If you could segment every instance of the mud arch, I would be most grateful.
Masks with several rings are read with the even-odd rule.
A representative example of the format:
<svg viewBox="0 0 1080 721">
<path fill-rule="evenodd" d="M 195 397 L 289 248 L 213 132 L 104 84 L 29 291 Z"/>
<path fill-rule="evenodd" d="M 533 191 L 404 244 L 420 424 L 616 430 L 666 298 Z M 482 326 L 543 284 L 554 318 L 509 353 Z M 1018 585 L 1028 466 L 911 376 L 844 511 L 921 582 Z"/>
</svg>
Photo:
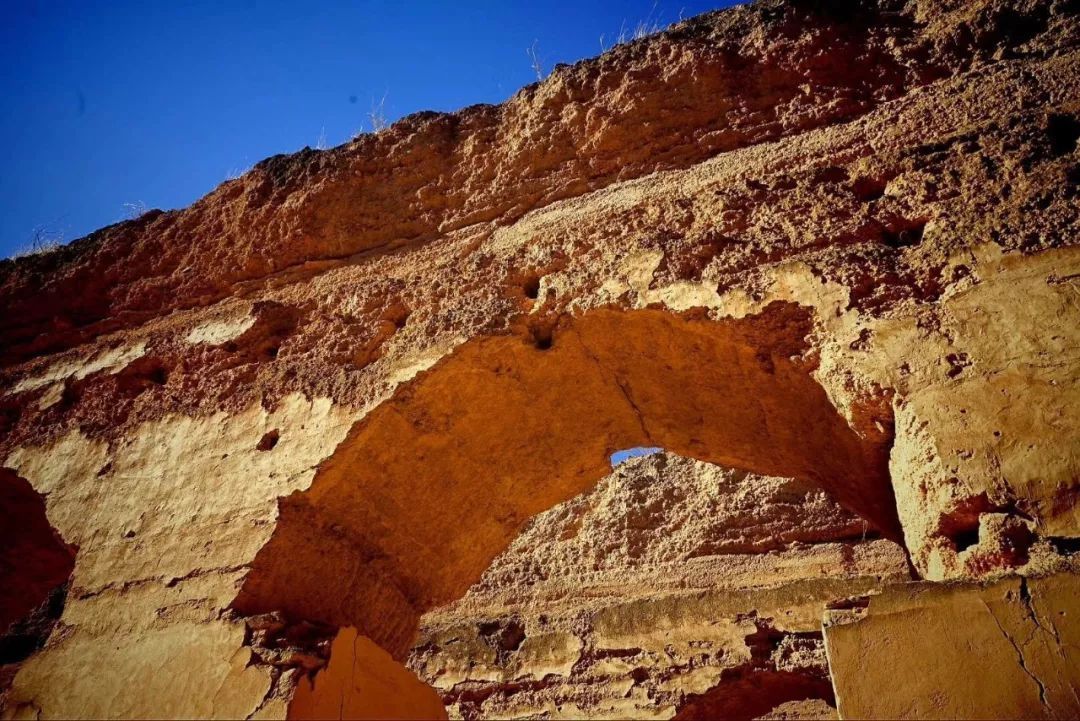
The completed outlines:
<svg viewBox="0 0 1080 721">
<path fill-rule="evenodd" d="M 810 375 L 812 362 L 803 358 L 812 321 L 806 309 L 778 302 L 757 316 L 720 322 L 656 310 L 596 310 L 549 327 L 536 322 L 527 333 L 470 340 L 360 421 L 318 472 L 309 490 L 281 499 L 277 530 L 257 556 L 234 605 L 244 614 L 280 610 L 294 617 L 354 627 L 400 659 L 411 645 L 420 613 L 461 596 L 532 516 L 589 488 L 610 471 L 608 457 L 615 449 L 657 445 L 678 454 L 759 473 L 797 477 L 819 485 L 892 538 L 900 536 L 887 468 L 888 434 L 856 435 Z"/>
</svg>

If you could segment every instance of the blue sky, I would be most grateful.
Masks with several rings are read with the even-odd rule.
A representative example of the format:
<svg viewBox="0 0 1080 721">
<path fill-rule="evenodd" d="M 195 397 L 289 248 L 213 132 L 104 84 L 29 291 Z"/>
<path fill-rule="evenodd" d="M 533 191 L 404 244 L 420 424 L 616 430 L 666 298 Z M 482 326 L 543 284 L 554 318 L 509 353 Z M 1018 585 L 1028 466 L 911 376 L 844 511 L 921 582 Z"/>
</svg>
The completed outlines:
<svg viewBox="0 0 1080 721">
<path fill-rule="evenodd" d="M 389 121 L 421 109 L 452 110 L 479 102 L 498 103 L 535 78 L 526 49 L 534 45 L 544 68 L 599 54 L 601 34 L 609 44 L 624 26 L 630 33 L 638 22 L 665 24 L 732 3 L 728 0 L 674 0 L 610 2 L 357 2 L 345 3 L 237 1 L 185 2 L 111 0 L 70 2 L 6 0 L 0 32 L 0 161 L 0 258 L 25 247 L 36 227 L 69 241 L 126 216 L 125 203 L 165 209 L 183 207 L 266 156 L 319 144 L 338 145 L 366 126 L 368 111 L 385 97 L 384 112 Z"/>
<path fill-rule="evenodd" d="M 654 454 L 663 452 L 663 449 L 658 447 L 634 447 L 617 451 L 610 456 L 610 464 L 614 467 L 630 459 Z"/>
</svg>

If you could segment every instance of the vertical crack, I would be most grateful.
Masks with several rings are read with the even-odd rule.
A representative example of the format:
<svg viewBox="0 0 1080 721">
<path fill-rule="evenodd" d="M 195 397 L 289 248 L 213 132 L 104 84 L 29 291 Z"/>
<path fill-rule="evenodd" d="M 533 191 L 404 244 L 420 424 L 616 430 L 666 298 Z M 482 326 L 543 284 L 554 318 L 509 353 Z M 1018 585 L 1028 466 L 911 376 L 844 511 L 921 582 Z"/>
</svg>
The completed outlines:
<svg viewBox="0 0 1080 721">
<path fill-rule="evenodd" d="M 584 352 L 594 364 L 602 377 L 608 377 L 619 390 L 635 415 L 646 443 L 652 444 L 654 442 L 646 426 L 643 413 L 634 400 L 625 382 L 613 372 L 608 373 L 597 356 L 588 345 L 581 333 L 576 333 L 578 339 Z"/>
<path fill-rule="evenodd" d="M 612 374 L 612 378 L 627 402 L 635 414 L 644 437 L 648 443 L 652 443 L 652 439 L 646 427 L 643 415 L 640 409 L 637 405 L 623 380 Z"/>
<path fill-rule="evenodd" d="M 1032 601 L 1027 577 L 1020 577 L 1020 598 L 1024 606 L 1036 628 L 1036 632 L 1041 631 L 1049 634 L 1053 637 L 1055 649 L 1063 664 L 1068 664 L 1069 660 L 1065 655 L 1060 636 L 1056 626 L 1051 618 L 1044 626 Z M 1080 696 L 1071 684 L 1065 684 L 1072 695 L 1074 702 L 1080 705 Z"/>
<path fill-rule="evenodd" d="M 1044 626 L 1038 616 L 1032 602 L 1027 577 L 1021 577 L 1020 582 L 1020 597 L 1024 607 L 1037 628 L 1051 634 L 1054 638 L 1057 645 L 1060 649 L 1060 638 L 1056 628 L 1051 622 L 1049 630 Z"/>
<path fill-rule="evenodd" d="M 1045 686 L 1039 678 L 1028 668 L 1022 651 L 1020 647 L 1016 642 L 1007 632 L 987 602 L 982 599 L 982 603 L 998 628 L 1004 638 L 1010 643 L 1017 655 L 1019 664 L 1021 668 L 1036 684 L 1039 690 L 1039 696 L 1041 705 L 1046 707 L 1046 690 Z"/>
</svg>

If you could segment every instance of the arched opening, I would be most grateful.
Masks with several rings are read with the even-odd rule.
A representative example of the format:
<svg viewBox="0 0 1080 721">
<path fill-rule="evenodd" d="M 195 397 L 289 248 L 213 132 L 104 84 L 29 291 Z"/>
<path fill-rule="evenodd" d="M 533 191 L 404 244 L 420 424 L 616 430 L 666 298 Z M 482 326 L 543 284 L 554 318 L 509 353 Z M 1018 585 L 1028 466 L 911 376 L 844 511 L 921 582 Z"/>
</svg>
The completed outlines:
<svg viewBox="0 0 1080 721">
<path fill-rule="evenodd" d="M 805 357 L 812 320 L 805 308 L 777 302 L 759 316 L 720 321 L 653 310 L 626 312 L 599 310 L 516 335 L 471 340 L 361 420 L 319 471 L 309 490 L 282 499 L 276 533 L 257 556 L 234 605 L 244 614 L 279 610 L 293 617 L 356 628 L 399 659 L 409 650 L 421 612 L 461 596 L 534 515 L 589 488 L 610 471 L 610 454 L 619 449 L 654 446 L 728 467 L 801 479 L 822 487 L 889 537 L 900 538 L 887 470 L 888 434 L 872 428 L 856 434 L 811 376 L 814 359 Z"/>
</svg>

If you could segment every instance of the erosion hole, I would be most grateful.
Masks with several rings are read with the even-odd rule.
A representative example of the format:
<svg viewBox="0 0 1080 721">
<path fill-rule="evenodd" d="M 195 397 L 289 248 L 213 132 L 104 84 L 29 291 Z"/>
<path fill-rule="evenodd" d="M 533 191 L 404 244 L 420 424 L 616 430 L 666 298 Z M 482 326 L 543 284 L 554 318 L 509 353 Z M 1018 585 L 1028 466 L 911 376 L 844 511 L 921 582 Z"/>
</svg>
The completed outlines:
<svg viewBox="0 0 1080 721">
<path fill-rule="evenodd" d="M 962 500 L 949 514 L 944 515 L 939 521 L 938 528 L 941 535 L 949 539 L 958 553 L 978 544 L 980 536 L 980 522 L 981 514 L 995 510 L 986 494 L 984 493 Z"/>
<path fill-rule="evenodd" d="M 950 538 L 953 542 L 958 553 L 962 552 L 973 546 L 978 545 L 979 541 L 979 524 L 974 526 L 956 531 Z"/>
<path fill-rule="evenodd" d="M 280 433 L 278 429 L 273 429 L 264 434 L 258 443 L 256 449 L 263 452 L 272 450 L 277 444 L 280 438 Z"/>
<path fill-rule="evenodd" d="M 1054 113 L 1047 118 L 1047 134 L 1052 154 L 1056 157 L 1061 157 L 1074 151 L 1080 138 L 1080 119 L 1068 114 Z"/>
<path fill-rule="evenodd" d="M 896 249 L 918 245 L 923 239 L 926 224 L 925 220 L 920 219 L 906 222 L 893 229 L 887 229 L 883 231 L 882 240 L 889 247 Z"/>
<path fill-rule="evenodd" d="M 537 275 L 532 275 L 526 279 L 523 285 L 523 291 L 526 297 L 535 301 L 538 298 L 541 284 L 541 277 Z"/>
<path fill-rule="evenodd" d="M 161 359 L 147 356 L 134 360 L 115 375 L 118 388 L 121 392 L 132 397 L 140 394 L 151 388 L 162 387 L 167 384 L 169 376 L 169 370 Z M 77 383 L 69 383 L 73 393 L 81 392 Z"/>
<path fill-rule="evenodd" d="M 884 196 L 887 185 L 886 179 L 866 176 L 862 176 L 855 179 L 852 184 L 852 191 L 859 200 L 863 202 L 871 202 L 879 199 Z"/>
</svg>

